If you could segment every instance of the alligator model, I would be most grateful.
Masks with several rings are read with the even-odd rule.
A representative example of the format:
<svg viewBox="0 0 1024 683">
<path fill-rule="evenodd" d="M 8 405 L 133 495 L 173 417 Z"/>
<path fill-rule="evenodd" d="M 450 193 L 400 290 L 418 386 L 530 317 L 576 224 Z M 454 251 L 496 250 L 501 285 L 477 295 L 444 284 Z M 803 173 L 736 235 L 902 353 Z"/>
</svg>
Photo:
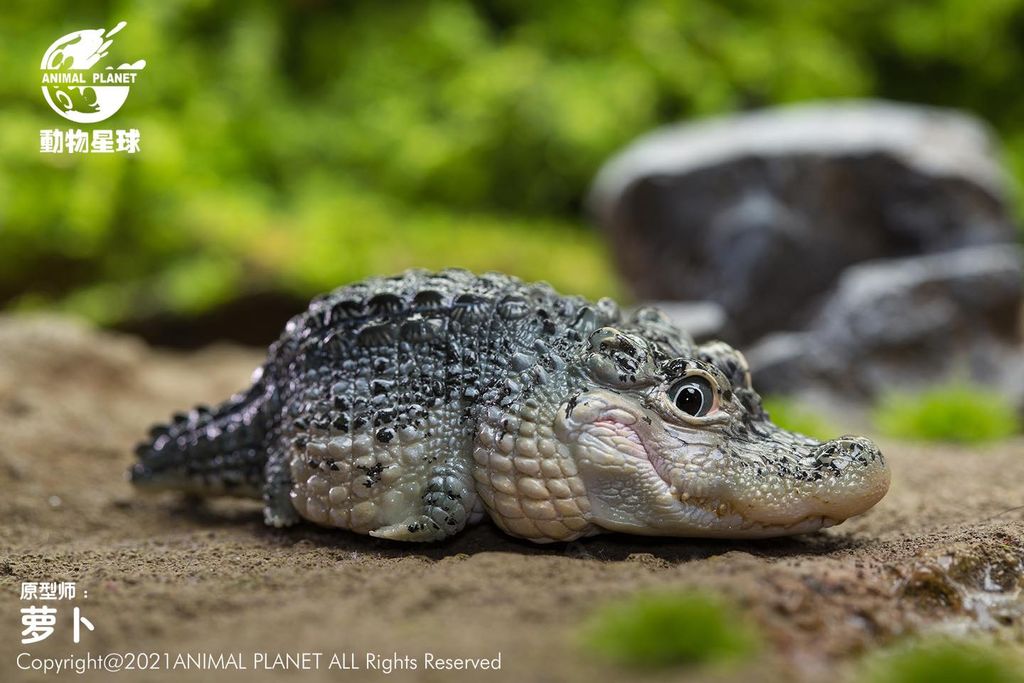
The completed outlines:
<svg viewBox="0 0 1024 683">
<path fill-rule="evenodd" d="M 766 537 L 806 532 L 833 525 L 872 507 L 887 491 L 890 474 L 880 450 L 865 437 L 847 436 L 823 443 L 775 426 L 763 409 L 743 355 L 720 341 L 699 345 L 654 308 L 623 316 L 614 302 L 558 295 L 548 284 L 527 284 L 506 275 L 447 270 L 369 279 L 314 299 L 307 311 L 292 319 L 246 390 L 212 410 L 201 406 L 151 430 L 151 439 L 140 445 L 129 478 L 140 488 L 261 497 L 267 524 L 286 527 L 302 519 L 387 539 L 425 542 L 446 538 L 487 515 L 507 533 L 538 542 L 565 541 L 606 531 L 665 536 Z"/>
</svg>

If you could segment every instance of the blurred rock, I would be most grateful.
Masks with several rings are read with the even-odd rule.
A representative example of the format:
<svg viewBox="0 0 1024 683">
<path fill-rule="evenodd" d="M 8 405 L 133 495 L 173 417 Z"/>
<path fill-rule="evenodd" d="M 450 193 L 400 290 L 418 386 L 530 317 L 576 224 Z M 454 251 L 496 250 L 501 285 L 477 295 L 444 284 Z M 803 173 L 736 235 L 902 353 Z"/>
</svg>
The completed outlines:
<svg viewBox="0 0 1024 683">
<path fill-rule="evenodd" d="M 975 119 L 950 111 L 877 102 L 857 102 L 785 108 L 667 128 L 643 137 L 604 166 L 595 182 L 590 201 L 611 241 L 618 265 L 639 299 L 712 300 L 725 310 L 734 343 L 746 344 L 769 332 L 801 329 L 811 320 L 844 268 L 861 261 L 949 251 L 960 247 L 1012 241 L 1014 229 L 1004 197 L 1004 180 L 986 129 Z M 939 325 L 922 312 L 913 325 Z M 917 339 L 923 338 L 908 322 L 899 329 Z M 966 294 L 952 308 L 971 305 Z"/>
<path fill-rule="evenodd" d="M 747 351 L 758 388 L 762 393 L 788 393 L 825 390 L 840 396 L 869 398 L 884 390 L 913 390 L 938 381 L 970 381 L 994 386 L 1024 410 L 1024 336 L 1021 314 L 1024 306 L 1024 250 L 1014 245 L 991 245 L 956 250 L 941 254 L 875 261 L 850 267 L 842 274 L 835 289 L 803 332 L 771 334 Z"/>
<path fill-rule="evenodd" d="M 718 339 L 728 336 L 726 313 L 720 305 L 710 301 L 695 302 L 658 301 L 644 304 L 658 308 L 668 316 L 674 324 L 687 331 L 696 341 L 701 342 L 713 339 Z"/>
</svg>

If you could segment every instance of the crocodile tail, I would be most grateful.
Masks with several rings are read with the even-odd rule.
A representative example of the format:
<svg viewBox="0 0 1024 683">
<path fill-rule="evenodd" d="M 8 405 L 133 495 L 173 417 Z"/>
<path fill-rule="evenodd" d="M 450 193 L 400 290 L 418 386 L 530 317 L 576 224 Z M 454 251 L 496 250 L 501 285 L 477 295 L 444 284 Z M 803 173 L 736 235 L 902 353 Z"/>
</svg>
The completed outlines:
<svg viewBox="0 0 1024 683">
<path fill-rule="evenodd" d="M 261 378 L 256 378 L 249 389 L 232 397 L 215 408 L 199 406 L 188 412 L 175 414 L 170 422 L 152 427 L 148 439 L 138 444 L 135 450 L 138 460 L 128 472 L 131 482 L 139 488 L 155 490 L 179 490 L 202 495 L 231 495 L 249 497 L 261 497 L 267 456 L 265 448 L 276 396 L 273 386 Z"/>
</svg>

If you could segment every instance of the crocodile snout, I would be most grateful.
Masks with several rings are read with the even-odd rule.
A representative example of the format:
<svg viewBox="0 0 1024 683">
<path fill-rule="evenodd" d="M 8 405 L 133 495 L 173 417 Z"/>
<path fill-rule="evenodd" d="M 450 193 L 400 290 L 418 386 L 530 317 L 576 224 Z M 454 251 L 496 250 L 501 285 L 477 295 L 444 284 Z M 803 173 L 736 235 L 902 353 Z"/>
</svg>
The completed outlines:
<svg viewBox="0 0 1024 683">
<path fill-rule="evenodd" d="M 737 467 L 723 481 L 723 498 L 749 522 L 762 526 L 788 528 L 806 524 L 811 520 L 820 520 L 820 526 L 831 526 L 868 510 L 884 496 L 890 483 L 890 472 L 884 457 L 872 440 L 858 436 L 844 436 L 823 443 L 773 426 L 770 431 L 762 432 L 764 439 L 739 446 L 733 454 L 736 462 L 746 461 L 756 466 Z"/>
<path fill-rule="evenodd" d="M 831 520 L 840 521 L 866 511 L 881 499 L 887 491 L 890 483 L 890 472 L 882 452 L 871 440 L 860 436 L 843 436 L 821 444 L 812 455 L 817 479 L 828 484 L 815 491 L 812 497 L 813 514 L 819 514 Z"/>
</svg>

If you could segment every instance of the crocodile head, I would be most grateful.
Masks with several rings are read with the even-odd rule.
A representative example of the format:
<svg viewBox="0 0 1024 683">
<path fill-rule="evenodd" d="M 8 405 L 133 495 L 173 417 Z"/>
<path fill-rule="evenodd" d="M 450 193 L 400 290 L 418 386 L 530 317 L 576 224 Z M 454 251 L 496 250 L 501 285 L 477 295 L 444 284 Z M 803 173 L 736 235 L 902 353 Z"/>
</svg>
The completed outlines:
<svg viewBox="0 0 1024 683">
<path fill-rule="evenodd" d="M 847 435 L 824 443 L 773 425 L 751 385 L 749 367 L 741 354 L 720 341 L 697 346 L 654 309 L 642 309 L 632 321 L 619 327 L 602 327 L 591 333 L 574 370 L 584 386 L 567 399 L 554 416 L 554 432 L 586 488 L 591 523 L 604 529 L 650 535 L 729 537 L 767 537 L 800 533 L 831 526 L 867 510 L 885 495 L 891 475 L 880 450 L 868 438 Z"/>
</svg>

